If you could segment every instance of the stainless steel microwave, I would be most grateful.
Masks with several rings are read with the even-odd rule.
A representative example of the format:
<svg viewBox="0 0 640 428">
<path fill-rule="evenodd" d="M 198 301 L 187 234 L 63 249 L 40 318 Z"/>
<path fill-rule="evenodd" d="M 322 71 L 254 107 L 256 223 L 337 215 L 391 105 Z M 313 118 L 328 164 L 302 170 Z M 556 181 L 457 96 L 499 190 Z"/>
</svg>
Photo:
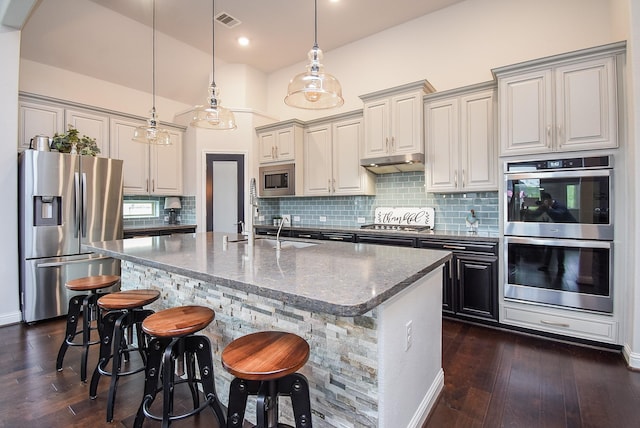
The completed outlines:
<svg viewBox="0 0 640 428">
<path fill-rule="evenodd" d="M 289 164 L 284 164 L 259 167 L 260 191 L 260 197 L 292 196 L 295 195 L 295 166 L 294 162 Z"/>
</svg>

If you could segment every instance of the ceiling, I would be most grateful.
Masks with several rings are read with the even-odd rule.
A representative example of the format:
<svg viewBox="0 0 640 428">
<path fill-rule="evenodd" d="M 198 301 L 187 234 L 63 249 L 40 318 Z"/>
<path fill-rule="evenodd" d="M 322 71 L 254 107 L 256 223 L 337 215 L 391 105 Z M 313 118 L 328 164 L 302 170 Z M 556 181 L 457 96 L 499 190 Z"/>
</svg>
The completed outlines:
<svg viewBox="0 0 640 428">
<path fill-rule="evenodd" d="M 24 58 L 149 92 L 151 4 L 151 0 L 39 0 L 23 28 L 21 54 Z M 306 60 L 306 55 L 314 42 L 314 2 L 310 0 L 216 0 L 216 14 L 224 12 L 241 22 L 231 29 L 218 22 L 215 28 L 215 61 L 246 64 L 266 74 Z M 177 64 L 185 64 L 181 73 L 165 76 L 163 85 L 158 84 L 158 94 L 190 104 L 194 103 L 193 95 L 183 83 L 192 82 L 197 84 L 200 98 L 210 70 L 212 0 L 156 0 L 156 30 L 189 46 L 164 58 L 170 69 Z M 318 44 L 325 53 L 376 33 L 464 0 L 318 0 Z M 158 56 L 156 63 L 160 80 L 164 69 L 159 36 L 156 42 Z M 236 41 L 239 36 L 247 36 L 252 43 L 243 49 Z M 168 83 L 177 80 L 182 83 L 182 88 L 170 88 Z"/>
</svg>

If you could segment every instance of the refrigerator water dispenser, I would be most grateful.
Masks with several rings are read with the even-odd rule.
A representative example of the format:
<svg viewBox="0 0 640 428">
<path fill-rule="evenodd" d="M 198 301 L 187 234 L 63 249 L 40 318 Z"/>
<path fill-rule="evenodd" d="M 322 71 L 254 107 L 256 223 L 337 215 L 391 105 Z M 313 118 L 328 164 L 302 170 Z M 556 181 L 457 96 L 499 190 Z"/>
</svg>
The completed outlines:
<svg viewBox="0 0 640 428">
<path fill-rule="evenodd" d="M 58 226 L 62 224 L 62 209 L 61 196 L 34 196 L 34 226 Z"/>
</svg>

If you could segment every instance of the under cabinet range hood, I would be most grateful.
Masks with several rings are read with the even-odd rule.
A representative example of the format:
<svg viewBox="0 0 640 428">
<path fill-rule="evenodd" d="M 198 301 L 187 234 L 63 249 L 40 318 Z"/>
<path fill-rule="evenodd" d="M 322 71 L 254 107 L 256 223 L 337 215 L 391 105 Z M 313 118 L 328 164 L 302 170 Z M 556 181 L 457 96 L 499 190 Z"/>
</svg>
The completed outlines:
<svg viewBox="0 0 640 428">
<path fill-rule="evenodd" d="M 375 174 L 382 174 L 417 171 L 424 171 L 424 154 L 420 153 L 416 153 L 412 154 L 405 154 L 372 158 L 361 159 L 360 165 L 364 167 Z"/>
</svg>

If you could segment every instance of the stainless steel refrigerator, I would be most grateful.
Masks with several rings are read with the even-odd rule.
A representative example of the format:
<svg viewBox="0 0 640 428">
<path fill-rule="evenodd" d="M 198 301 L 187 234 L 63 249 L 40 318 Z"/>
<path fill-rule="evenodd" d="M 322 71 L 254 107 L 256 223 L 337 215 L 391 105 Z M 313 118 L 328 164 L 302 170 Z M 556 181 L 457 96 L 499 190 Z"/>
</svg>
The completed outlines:
<svg viewBox="0 0 640 428">
<path fill-rule="evenodd" d="M 120 274 L 120 260 L 83 251 L 81 244 L 90 242 L 122 239 L 123 168 L 121 160 L 34 150 L 26 150 L 19 155 L 19 218 L 20 290 L 22 317 L 24 322 L 32 322 L 67 314 L 68 302 L 74 292 L 67 291 L 65 284 L 67 280 L 91 275 Z"/>
</svg>

